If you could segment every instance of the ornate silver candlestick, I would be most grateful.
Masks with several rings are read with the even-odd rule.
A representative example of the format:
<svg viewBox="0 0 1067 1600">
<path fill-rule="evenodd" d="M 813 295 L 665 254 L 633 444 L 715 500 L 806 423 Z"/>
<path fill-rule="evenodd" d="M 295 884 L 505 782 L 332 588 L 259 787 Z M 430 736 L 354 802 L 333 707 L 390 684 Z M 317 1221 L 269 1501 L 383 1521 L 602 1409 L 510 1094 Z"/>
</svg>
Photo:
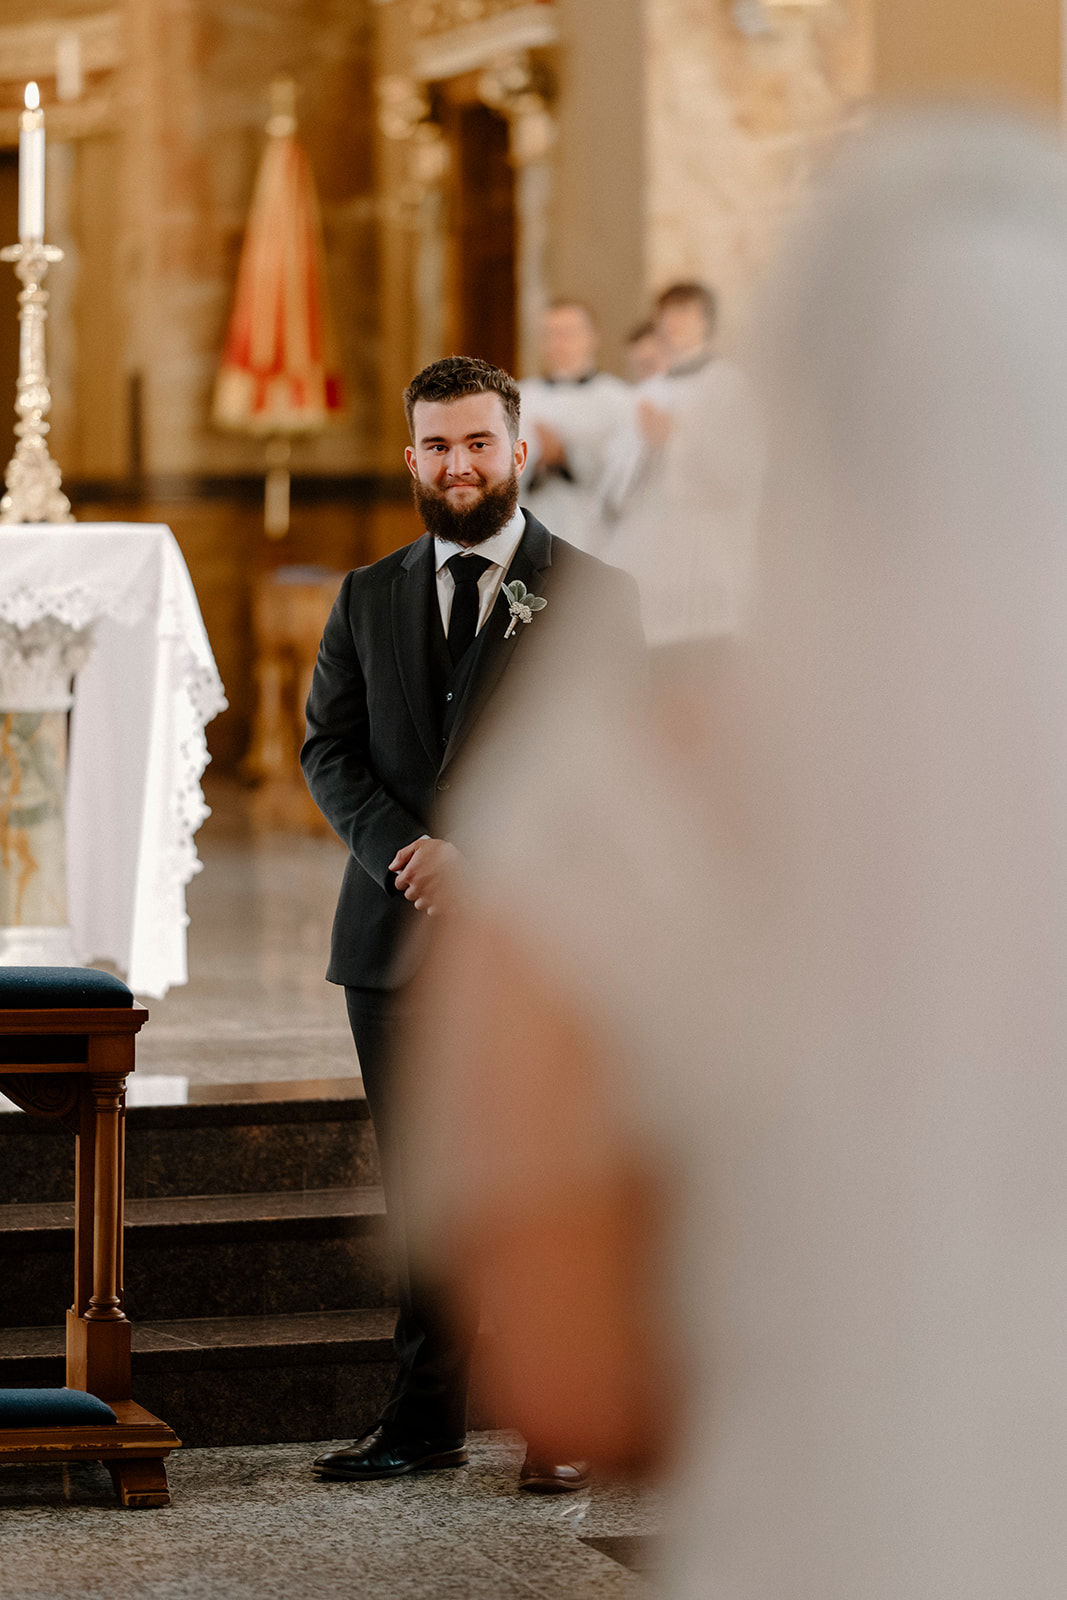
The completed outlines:
<svg viewBox="0 0 1067 1600">
<path fill-rule="evenodd" d="M 50 425 L 45 419 L 52 405 L 45 357 L 45 326 L 49 294 L 41 287 L 49 265 L 64 259 L 62 250 L 38 240 L 27 240 L 0 250 L 0 260 L 13 262 L 24 287 L 18 297 L 20 308 L 20 366 L 15 407 L 20 420 L 16 423 L 17 446 L 4 474 L 8 492 L 0 500 L 0 524 L 39 523 L 73 523 L 69 499 L 61 492 L 61 469 L 48 453 L 47 436 Z"/>
</svg>

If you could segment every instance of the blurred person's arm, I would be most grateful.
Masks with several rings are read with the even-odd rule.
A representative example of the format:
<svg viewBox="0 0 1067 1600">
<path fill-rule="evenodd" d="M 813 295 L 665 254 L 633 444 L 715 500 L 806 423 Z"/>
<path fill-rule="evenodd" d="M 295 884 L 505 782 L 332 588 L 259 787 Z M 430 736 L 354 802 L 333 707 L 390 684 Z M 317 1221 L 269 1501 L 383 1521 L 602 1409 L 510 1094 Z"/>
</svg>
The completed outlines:
<svg viewBox="0 0 1067 1600">
<path fill-rule="evenodd" d="M 672 413 L 648 400 L 641 400 L 636 409 L 637 425 L 642 437 L 649 446 L 655 449 L 661 449 L 666 443 L 675 429 L 675 422 Z"/>
<path fill-rule="evenodd" d="M 604 463 L 595 493 L 597 513 L 608 525 L 620 516 L 629 497 L 641 482 L 655 451 L 643 432 L 640 419 L 646 409 L 664 413 L 668 395 L 667 380 L 660 374 L 628 390 L 621 398 L 619 419 L 604 448 Z"/>
<path fill-rule="evenodd" d="M 486 1329 L 481 1365 L 502 1415 L 525 1435 L 533 1451 L 552 1459 L 588 1458 L 613 1469 L 648 1470 L 662 1461 L 672 1436 L 674 1379 L 657 1281 L 665 1249 L 665 1186 L 640 1151 L 619 1134 L 607 1045 L 577 1004 L 566 999 L 507 927 L 468 906 L 453 919 L 436 945 L 422 982 L 421 1018 L 410 1062 L 410 1102 L 423 1189 L 415 1220 L 423 1248 L 467 1317 L 481 1308 Z"/>
<path fill-rule="evenodd" d="M 531 430 L 536 434 L 538 444 L 537 465 L 543 469 L 558 469 L 566 467 L 568 460 L 567 449 L 558 431 L 547 423 L 540 421 L 535 421 Z"/>
</svg>

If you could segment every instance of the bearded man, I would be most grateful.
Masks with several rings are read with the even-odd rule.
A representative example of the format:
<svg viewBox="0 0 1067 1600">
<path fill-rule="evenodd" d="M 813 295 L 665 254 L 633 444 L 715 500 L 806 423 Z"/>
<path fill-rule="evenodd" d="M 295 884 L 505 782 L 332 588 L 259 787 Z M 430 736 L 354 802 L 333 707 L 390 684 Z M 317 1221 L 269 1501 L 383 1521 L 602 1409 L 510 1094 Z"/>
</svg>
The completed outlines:
<svg viewBox="0 0 1067 1600">
<path fill-rule="evenodd" d="M 346 576 L 323 635 L 308 704 L 302 763 L 312 796 L 350 851 L 333 928 L 328 980 L 344 986 L 351 1026 L 380 1150 L 387 1206 L 399 1248 L 400 1307 L 394 1342 L 400 1370 L 382 1416 L 355 1445 L 324 1455 L 314 1464 L 322 1476 L 364 1481 L 464 1463 L 471 1332 L 448 1318 L 438 1289 L 408 1267 L 403 1246 L 404 1149 L 394 1130 L 394 1045 L 409 1005 L 408 988 L 422 958 L 429 918 L 446 913 L 462 870 L 464 816 L 477 813 L 501 727 L 517 726 L 547 664 L 573 666 L 573 675 L 604 669 L 590 656 L 591 615 L 608 620 L 615 670 L 627 670 L 643 651 L 636 587 L 629 578 L 556 538 L 517 503 L 528 446 L 519 436 L 520 392 L 510 375 L 478 359 L 455 356 L 432 364 L 414 378 L 403 396 L 412 442 L 405 455 L 426 533 L 413 544 Z M 530 1489 L 579 1489 L 589 1478 L 585 1463 L 548 1464 L 527 1457 L 519 1483 Z M 508 997 L 486 994 L 486 1006 L 505 1004 Z"/>
</svg>

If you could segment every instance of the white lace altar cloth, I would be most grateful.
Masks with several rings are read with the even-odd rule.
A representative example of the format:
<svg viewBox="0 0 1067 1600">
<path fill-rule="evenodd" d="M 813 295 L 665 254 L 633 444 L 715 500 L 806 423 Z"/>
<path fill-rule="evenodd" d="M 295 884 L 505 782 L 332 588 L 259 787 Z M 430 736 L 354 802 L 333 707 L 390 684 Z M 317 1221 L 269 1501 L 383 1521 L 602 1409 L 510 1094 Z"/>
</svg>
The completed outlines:
<svg viewBox="0 0 1067 1600">
<path fill-rule="evenodd" d="M 93 655 L 77 677 L 71 723 L 67 809 L 68 907 L 74 945 L 80 959 L 114 962 L 135 992 L 154 998 L 187 981 L 185 889 L 200 867 L 193 837 L 208 812 L 199 783 L 208 759 L 204 727 L 227 704 L 188 571 L 173 533 L 163 524 L 30 525 L 0 529 L 0 619 L 22 627 L 47 616 L 94 632 Z"/>
</svg>

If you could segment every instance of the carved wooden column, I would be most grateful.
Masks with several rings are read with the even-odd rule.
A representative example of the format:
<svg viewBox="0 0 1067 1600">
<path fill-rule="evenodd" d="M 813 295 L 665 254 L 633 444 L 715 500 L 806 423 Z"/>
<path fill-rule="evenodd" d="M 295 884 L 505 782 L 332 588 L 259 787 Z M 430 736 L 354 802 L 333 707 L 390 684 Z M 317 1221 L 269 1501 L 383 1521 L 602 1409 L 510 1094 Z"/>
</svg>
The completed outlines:
<svg viewBox="0 0 1067 1600">
<path fill-rule="evenodd" d="M 122 1217 L 121 1170 L 121 1119 L 123 1112 L 125 1079 L 94 1076 L 90 1081 L 97 1128 L 94 1170 L 94 1212 L 96 1220 L 94 1247 L 93 1294 L 86 1315 L 87 1320 L 99 1322 L 125 1321 L 119 1277 Z"/>
<path fill-rule="evenodd" d="M 77 1168 L 76 1301 L 68 1317 L 67 1382 L 109 1401 L 129 1399 L 131 1330 L 123 1309 L 123 1230 L 124 1072 L 91 1072 L 83 1097 Z M 108 1044 L 127 1045 L 121 1039 Z"/>
</svg>

